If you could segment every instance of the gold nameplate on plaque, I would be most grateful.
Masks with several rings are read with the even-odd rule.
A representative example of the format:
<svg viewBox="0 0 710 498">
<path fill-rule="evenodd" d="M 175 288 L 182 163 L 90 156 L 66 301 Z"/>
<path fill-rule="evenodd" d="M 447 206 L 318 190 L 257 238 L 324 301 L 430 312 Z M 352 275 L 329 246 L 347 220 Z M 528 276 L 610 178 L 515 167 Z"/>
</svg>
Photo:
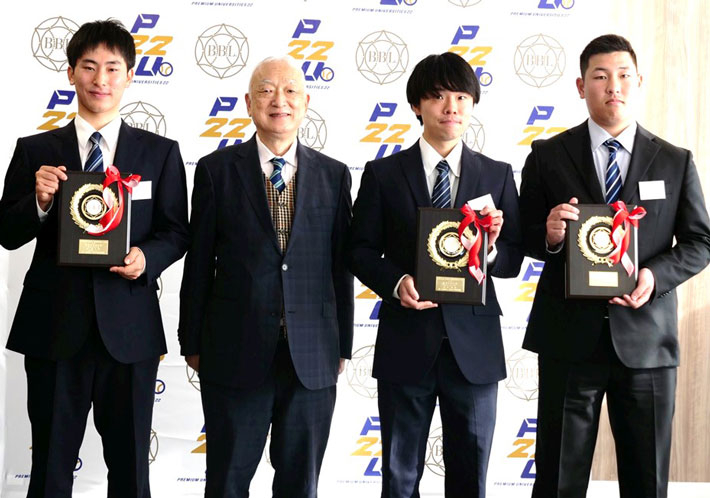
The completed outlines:
<svg viewBox="0 0 710 498">
<path fill-rule="evenodd" d="M 448 277 L 436 276 L 435 290 L 438 292 L 448 292 L 465 293 L 465 279 L 458 277 Z"/>
<path fill-rule="evenodd" d="M 589 280 L 588 281 L 590 287 L 606 287 L 617 288 L 619 285 L 618 274 L 614 272 L 594 271 L 589 271 L 588 276 Z"/>
<path fill-rule="evenodd" d="M 79 245 L 78 254 L 87 255 L 109 255 L 109 240 L 103 240 L 79 239 Z"/>
</svg>

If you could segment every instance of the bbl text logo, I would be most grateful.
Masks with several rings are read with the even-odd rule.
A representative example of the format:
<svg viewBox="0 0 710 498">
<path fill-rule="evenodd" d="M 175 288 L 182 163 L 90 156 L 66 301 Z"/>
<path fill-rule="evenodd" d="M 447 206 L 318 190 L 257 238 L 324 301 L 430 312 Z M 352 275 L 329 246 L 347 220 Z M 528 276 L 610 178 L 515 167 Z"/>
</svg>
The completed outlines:
<svg viewBox="0 0 710 498">
<path fill-rule="evenodd" d="M 246 37 L 238 28 L 225 24 L 220 24 L 208 28 L 198 37 L 195 47 L 195 56 L 197 65 L 207 74 L 213 77 L 221 79 L 228 78 L 237 74 L 245 67 L 249 56 L 249 45 Z"/>
<path fill-rule="evenodd" d="M 303 144 L 320 152 L 324 147 L 327 139 L 327 131 L 326 122 L 320 114 L 309 107 L 304 116 L 304 118 L 298 131 L 298 138 Z"/>
<path fill-rule="evenodd" d="M 539 88 L 551 85 L 561 78 L 565 69 L 566 61 L 565 51 L 558 41 L 549 36 L 538 34 L 529 37 L 522 41 L 516 49 L 514 57 L 514 66 L 516 74 L 525 84 Z"/>
<path fill-rule="evenodd" d="M 172 64 L 164 59 L 167 54 L 166 48 L 173 40 L 173 36 L 161 35 L 155 35 L 153 30 L 156 26 L 160 17 L 158 14 L 139 14 L 136 19 L 130 31 L 135 42 L 137 60 L 135 70 L 135 77 L 152 77 L 157 76 L 168 77 L 172 74 L 174 69 Z"/>
<path fill-rule="evenodd" d="M 372 373 L 375 345 L 368 345 L 353 352 L 352 357 L 347 363 L 345 371 L 347 382 L 353 391 L 362 396 L 371 399 L 377 399 L 377 381 L 372 377 Z"/>
<path fill-rule="evenodd" d="M 154 106 L 146 102 L 139 101 L 127 104 L 120 109 L 120 115 L 127 124 L 135 128 L 151 132 L 165 137 L 167 128 L 164 115 Z"/>
<path fill-rule="evenodd" d="M 299 62 L 303 61 L 301 67 L 305 77 L 306 82 L 329 82 L 333 80 L 334 76 L 334 72 L 332 68 L 325 65 L 328 60 L 327 52 L 334 47 L 334 41 L 316 40 L 307 38 L 303 35 L 314 35 L 318 30 L 321 24 L 321 20 L 315 19 L 301 19 L 298 23 L 292 36 L 292 40 L 288 46 L 290 50 L 288 54 Z"/>
<path fill-rule="evenodd" d="M 526 350 L 520 349 L 509 356 L 506 361 L 507 370 L 508 374 L 505 381 L 505 386 L 512 395 L 520 399 L 527 401 L 538 399 L 538 368 L 537 355 Z"/>
<path fill-rule="evenodd" d="M 58 72 L 66 70 L 68 63 L 66 52 L 66 47 L 74 33 L 79 29 L 79 26 L 71 20 L 60 16 L 47 19 L 38 25 L 33 32 L 31 43 L 34 58 L 43 66 L 51 70 Z"/>
<path fill-rule="evenodd" d="M 375 158 L 381 158 L 400 151 L 404 142 L 404 134 L 411 129 L 411 124 L 399 123 L 390 123 L 387 118 L 392 118 L 398 106 L 397 103 L 387 102 L 376 103 L 365 128 L 368 133 L 359 141 L 363 143 L 376 143 L 381 144 L 378 149 Z"/>
<path fill-rule="evenodd" d="M 356 62 L 358 71 L 369 81 L 382 85 L 395 81 L 406 72 L 409 62 L 409 53 L 406 43 L 397 35 L 391 32 L 383 30 L 371 33 L 363 38 L 359 43 L 356 52 Z"/>
<path fill-rule="evenodd" d="M 486 87 L 492 83 L 493 77 L 491 73 L 484 71 L 487 56 L 492 52 L 492 46 L 483 46 L 475 45 L 471 43 L 477 36 L 480 27 L 476 25 L 460 25 L 457 29 L 453 37 L 449 51 L 457 54 L 467 60 L 468 64 L 472 66 L 481 86 Z"/>
</svg>

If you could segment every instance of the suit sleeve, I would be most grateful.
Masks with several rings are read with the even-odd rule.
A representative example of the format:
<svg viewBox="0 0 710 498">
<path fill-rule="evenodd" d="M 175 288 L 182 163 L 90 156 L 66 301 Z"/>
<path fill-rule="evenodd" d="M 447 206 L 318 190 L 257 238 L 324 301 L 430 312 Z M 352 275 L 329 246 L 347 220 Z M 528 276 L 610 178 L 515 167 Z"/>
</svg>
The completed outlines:
<svg viewBox="0 0 710 498">
<path fill-rule="evenodd" d="M 391 302 L 395 299 L 392 294 L 395 287 L 405 272 L 390 259 L 383 256 L 385 245 L 385 218 L 384 207 L 377 176 L 372 164 L 367 163 L 364 170 L 358 194 L 354 204 L 350 249 L 350 267 L 354 275 L 384 300 Z"/>
<path fill-rule="evenodd" d="M 200 159 L 195 172 L 192 200 L 192 211 L 190 221 L 190 244 L 185 261 L 180 296 L 180 313 L 178 335 L 182 355 L 199 354 L 201 330 L 206 314 L 206 309 L 214 280 L 215 262 L 216 213 L 213 183 L 207 166 Z"/>
<path fill-rule="evenodd" d="M 522 178 L 520 192 L 520 209 L 524 249 L 526 255 L 544 261 L 551 257 L 564 257 L 564 251 L 552 254 L 546 250 L 546 223 L 551 207 L 545 194 L 546 190 L 542 176 L 541 154 L 538 142 L 533 142 L 531 152 L 527 157 L 522 173 Z"/>
<path fill-rule="evenodd" d="M 496 242 L 496 248 L 498 253 L 490 271 L 492 276 L 500 278 L 512 278 L 518 275 L 524 257 L 520 221 L 517 189 L 513 177 L 511 165 L 506 165 L 501 196 L 499 202 L 498 209 L 503 210 L 503 226 L 499 237 Z"/>
<path fill-rule="evenodd" d="M 31 165 L 21 139 L 18 141 L 6 175 L 2 199 L 0 199 L 0 245 L 9 250 L 17 249 L 35 238 L 43 227 L 37 212 L 35 188 L 35 175 L 36 169 Z"/>
<path fill-rule="evenodd" d="M 710 261 L 710 224 L 698 173 L 690 152 L 685 150 L 685 158 L 683 170 L 683 178 L 675 218 L 675 225 L 673 231 L 676 242 L 668 251 L 663 252 L 640 264 L 640 266 L 649 268 L 653 273 L 655 280 L 655 296 L 661 295 L 675 288 L 683 282 L 701 271 Z"/>
<path fill-rule="evenodd" d="M 347 243 L 352 217 L 352 203 L 350 191 L 351 187 L 351 176 L 347 167 L 344 167 L 340 185 L 339 198 L 332 238 L 332 270 L 336 301 L 339 330 L 340 358 L 350 359 L 352 354 L 354 309 L 354 295 L 353 278 L 347 267 L 346 257 Z"/>
<path fill-rule="evenodd" d="M 184 167 L 177 142 L 173 142 L 166 156 L 156 190 L 154 204 L 151 237 L 136 245 L 144 252 L 146 261 L 145 275 L 149 284 L 153 283 L 165 269 L 184 255 L 187 248 L 189 237 L 187 215 L 187 193 L 185 173 Z"/>
</svg>

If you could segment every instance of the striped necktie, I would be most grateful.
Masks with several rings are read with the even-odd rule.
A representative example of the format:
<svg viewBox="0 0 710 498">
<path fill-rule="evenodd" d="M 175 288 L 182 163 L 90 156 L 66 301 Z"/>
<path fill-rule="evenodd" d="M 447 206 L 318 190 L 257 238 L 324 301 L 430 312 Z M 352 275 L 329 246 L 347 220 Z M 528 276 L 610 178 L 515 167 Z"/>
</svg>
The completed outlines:
<svg viewBox="0 0 710 498">
<path fill-rule="evenodd" d="M 100 147 L 101 134 L 97 131 L 90 136 L 91 148 L 84 166 L 84 172 L 104 172 L 103 157 Z"/>
<path fill-rule="evenodd" d="M 616 139 L 609 139 L 603 143 L 608 148 L 609 154 L 606 170 L 605 189 L 605 199 L 607 204 L 611 204 L 618 200 L 620 192 L 622 186 L 620 170 L 615 156 L 622 145 Z"/>
<path fill-rule="evenodd" d="M 444 159 L 437 164 L 436 168 L 439 172 L 434 187 L 432 195 L 432 205 L 436 208 L 451 208 L 451 193 L 449 177 L 449 165 Z"/>
<path fill-rule="evenodd" d="M 273 171 L 269 178 L 273 185 L 278 191 L 280 193 L 284 190 L 285 186 L 282 176 L 282 170 L 285 164 L 285 160 L 280 157 L 275 157 L 270 160 L 274 167 Z"/>
</svg>

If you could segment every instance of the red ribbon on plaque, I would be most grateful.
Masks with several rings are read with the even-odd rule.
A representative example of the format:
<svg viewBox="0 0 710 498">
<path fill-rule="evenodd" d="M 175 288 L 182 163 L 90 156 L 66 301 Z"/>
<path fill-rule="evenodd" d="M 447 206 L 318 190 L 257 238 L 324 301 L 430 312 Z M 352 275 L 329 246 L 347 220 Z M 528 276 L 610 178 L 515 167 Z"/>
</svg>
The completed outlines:
<svg viewBox="0 0 710 498">
<path fill-rule="evenodd" d="M 480 218 L 467 202 L 460 210 L 464 214 L 464 218 L 460 223 L 458 229 L 459 240 L 464 247 L 469 251 L 468 268 L 469 272 L 476 280 L 480 284 L 486 276 L 480 269 L 480 260 L 478 255 L 481 248 L 483 237 L 481 237 L 481 230 L 488 232 L 492 223 L 492 219 L 490 215 Z M 472 222 L 476 229 L 476 231 L 473 242 L 464 236 L 464 231 Z"/>
<path fill-rule="evenodd" d="M 646 215 L 646 211 L 643 207 L 639 206 L 634 209 L 629 213 L 624 202 L 619 200 L 610 205 L 616 212 L 613 218 L 612 227 L 611 239 L 615 249 L 609 255 L 610 260 L 615 264 L 620 262 L 626 271 L 627 275 L 631 276 L 635 269 L 633 264 L 627 253 L 630 242 L 630 233 L 631 229 L 629 223 L 638 229 L 638 221 Z"/>
<path fill-rule="evenodd" d="M 111 165 L 106 170 L 106 177 L 103 182 L 103 200 L 107 207 L 107 211 L 99 221 L 98 225 L 90 225 L 86 228 L 86 232 L 90 235 L 97 236 L 105 234 L 116 228 L 122 220 L 124 211 L 123 192 L 124 187 L 130 193 L 139 183 L 141 179 L 141 175 L 131 175 L 125 179 L 120 177 L 120 171 L 115 166 Z M 113 199 L 108 188 L 112 183 L 117 183 L 118 191 L 118 205 L 114 204 Z"/>
</svg>

